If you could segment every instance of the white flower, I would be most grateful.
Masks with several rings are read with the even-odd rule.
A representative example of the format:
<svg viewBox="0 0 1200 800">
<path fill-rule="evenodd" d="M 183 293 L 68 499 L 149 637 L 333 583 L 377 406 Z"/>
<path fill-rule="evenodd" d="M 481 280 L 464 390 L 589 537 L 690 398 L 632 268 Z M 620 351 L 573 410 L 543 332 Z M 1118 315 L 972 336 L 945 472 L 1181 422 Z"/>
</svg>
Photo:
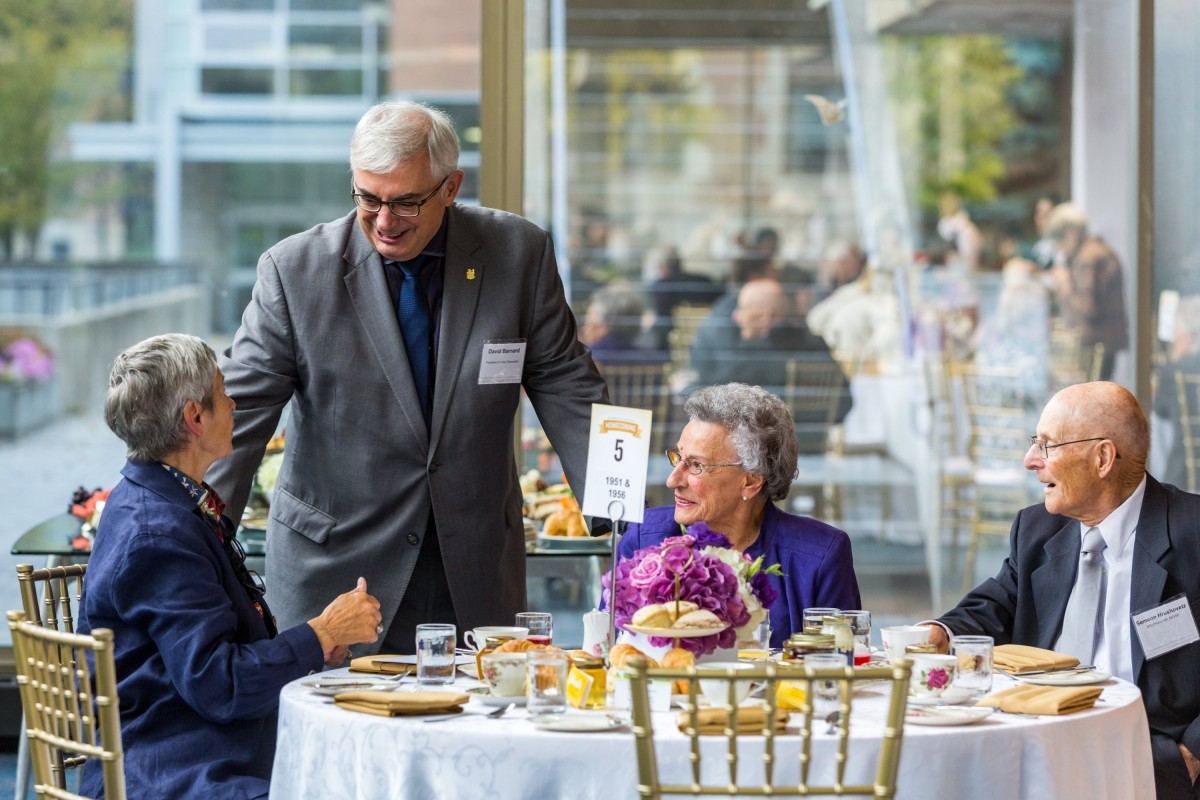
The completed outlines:
<svg viewBox="0 0 1200 800">
<path fill-rule="evenodd" d="M 768 613 L 753 592 L 749 580 L 749 573 L 752 562 L 736 549 L 707 546 L 701 549 L 702 554 L 711 555 L 728 565 L 738 578 L 739 594 L 750 617 L 750 622 L 738 629 L 740 639 L 752 636 Z"/>
</svg>

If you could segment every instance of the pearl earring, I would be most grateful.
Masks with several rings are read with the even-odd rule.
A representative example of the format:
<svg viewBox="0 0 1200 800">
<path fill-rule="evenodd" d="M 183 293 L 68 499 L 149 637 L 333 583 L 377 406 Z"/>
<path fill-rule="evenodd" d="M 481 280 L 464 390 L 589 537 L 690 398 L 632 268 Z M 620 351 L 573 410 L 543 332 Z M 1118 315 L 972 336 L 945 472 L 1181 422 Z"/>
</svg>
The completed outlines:
<svg viewBox="0 0 1200 800">
<path fill-rule="evenodd" d="M 742 496 L 742 500 L 744 501 L 748 501 L 749 498 L 746 496 Z"/>
</svg>

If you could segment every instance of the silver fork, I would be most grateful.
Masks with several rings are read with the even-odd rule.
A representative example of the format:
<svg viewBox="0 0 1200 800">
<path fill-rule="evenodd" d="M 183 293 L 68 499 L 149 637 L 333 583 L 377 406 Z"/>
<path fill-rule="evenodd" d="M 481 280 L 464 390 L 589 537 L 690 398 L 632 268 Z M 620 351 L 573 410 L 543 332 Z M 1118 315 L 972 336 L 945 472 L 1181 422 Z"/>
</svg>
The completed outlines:
<svg viewBox="0 0 1200 800">
<path fill-rule="evenodd" d="M 429 723 L 458 719 L 468 718 L 472 716 L 481 716 L 492 719 L 498 719 L 515 707 L 515 703 L 510 703 L 485 714 L 465 714 L 465 713 L 427 718 L 422 721 Z"/>
</svg>

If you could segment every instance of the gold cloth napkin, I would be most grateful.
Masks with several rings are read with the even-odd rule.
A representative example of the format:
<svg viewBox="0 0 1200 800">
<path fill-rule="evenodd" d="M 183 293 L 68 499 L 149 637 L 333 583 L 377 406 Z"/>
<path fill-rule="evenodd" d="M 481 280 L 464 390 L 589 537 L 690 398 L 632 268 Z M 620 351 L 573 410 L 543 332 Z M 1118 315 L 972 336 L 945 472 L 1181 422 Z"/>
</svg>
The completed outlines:
<svg viewBox="0 0 1200 800">
<path fill-rule="evenodd" d="M 994 647 L 994 667 L 1009 674 L 1019 674 L 1035 671 L 1047 671 L 1072 668 L 1079 665 L 1079 661 L 1076 657 L 1053 651 L 1030 646 L 1008 644 Z"/>
<path fill-rule="evenodd" d="M 396 655 L 382 655 L 364 656 L 355 658 L 351 661 L 350 668 L 351 672 L 382 674 L 408 674 L 415 673 L 416 668 L 415 664 L 400 663 L 394 660 L 401 657 Z"/>
<path fill-rule="evenodd" d="M 334 697 L 334 701 L 337 706 L 351 710 L 385 716 L 392 716 L 460 713 L 463 705 L 470 699 L 466 693 L 447 691 L 424 691 L 408 693 L 401 693 L 389 691 L 354 691 L 338 693 Z"/>
<path fill-rule="evenodd" d="M 736 726 L 739 734 L 761 734 L 768 709 L 764 706 L 757 705 L 736 708 Z M 729 720 L 728 710 L 724 708 L 703 708 L 698 711 L 698 727 L 701 735 L 723 735 Z M 776 733 L 784 733 L 789 716 L 788 709 L 777 708 L 773 727 Z M 680 730 L 686 733 L 691 724 L 691 716 L 689 712 L 683 711 L 677 715 L 677 724 Z"/>
<path fill-rule="evenodd" d="M 985 697 L 975 705 L 995 707 L 1007 712 L 1043 715 L 1062 715 L 1092 708 L 1102 692 L 1102 688 L 1093 686 L 1083 687 L 1052 687 L 1027 684 L 1008 688 Z"/>
</svg>

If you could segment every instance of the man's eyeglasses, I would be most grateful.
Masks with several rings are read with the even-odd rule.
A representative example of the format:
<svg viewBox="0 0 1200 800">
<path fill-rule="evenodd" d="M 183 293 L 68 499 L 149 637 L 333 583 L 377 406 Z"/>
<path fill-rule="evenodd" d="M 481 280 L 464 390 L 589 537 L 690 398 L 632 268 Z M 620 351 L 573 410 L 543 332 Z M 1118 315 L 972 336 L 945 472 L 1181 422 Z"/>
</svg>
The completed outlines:
<svg viewBox="0 0 1200 800">
<path fill-rule="evenodd" d="M 1031 435 L 1029 438 L 1030 445 L 1036 448 L 1039 455 L 1043 460 L 1048 460 L 1050 456 L 1050 451 L 1069 445 L 1079 443 L 1095 441 L 1104 441 L 1110 437 L 1095 437 L 1076 440 L 1055 444 L 1048 444 L 1040 439 L 1035 435 Z"/>
<path fill-rule="evenodd" d="M 447 175 L 439 183 L 435 189 L 418 202 L 393 200 L 389 201 L 384 201 L 376 197 L 358 192 L 355 186 L 356 191 L 352 193 L 352 198 L 357 207 L 370 213 L 378 213 L 385 204 L 394 216 L 405 217 L 415 217 L 419 215 L 422 207 L 432 199 L 441 189 L 451 175 Z"/>
<path fill-rule="evenodd" d="M 682 463 L 686 471 L 694 475 L 700 475 L 706 470 L 722 467 L 740 467 L 742 462 L 721 464 L 705 464 L 691 457 L 685 458 L 678 449 L 671 448 L 664 451 L 673 469 Z"/>
</svg>

